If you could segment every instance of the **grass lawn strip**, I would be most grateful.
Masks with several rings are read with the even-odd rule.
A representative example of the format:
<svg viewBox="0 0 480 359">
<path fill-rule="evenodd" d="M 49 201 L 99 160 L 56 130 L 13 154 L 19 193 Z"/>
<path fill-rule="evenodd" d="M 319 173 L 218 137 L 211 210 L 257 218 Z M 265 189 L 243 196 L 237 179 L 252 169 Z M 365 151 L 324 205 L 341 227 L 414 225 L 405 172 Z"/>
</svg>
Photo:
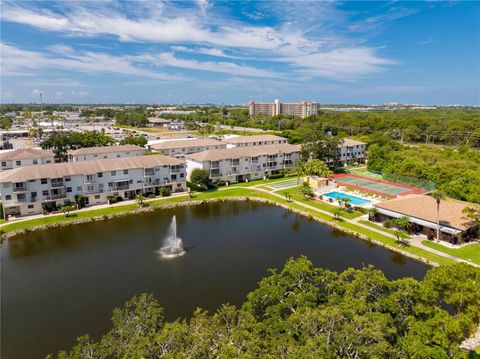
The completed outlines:
<svg viewBox="0 0 480 359">
<path fill-rule="evenodd" d="M 249 197 L 260 198 L 286 205 L 294 209 L 308 213 L 313 217 L 317 217 L 325 222 L 329 222 L 349 231 L 353 231 L 357 233 L 396 249 L 422 257 L 433 263 L 444 264 L 451 263 L 450 259 L 434 254 L 417 247 L 400 245 L 394 239 L 358 226 L 356 224 L 340 220 L 336 220 L 331 216 L 306 207 L 298 203 L 288 202 L 284 199 L 269 193 L 257 190 L 245 188 L 224 188 L 220 191 L 197 193 L 192 200 L 185 196 L 181 196 L 164 199 L 155 200 L 148 202 L 149 206 L 156 207 L 170 203 L 187 202 L 193 200 L 205 200 L 209 199 L 235 197 Z M 62 215 L 40 218 L 8 224 L 0 229 L 5 232 L 36 226 L 60 222 L 66 222 L 78 219 L 89 218 L 99 216 L 119 213 L 133 210 L 138 208 L 138 204 L 126 204 L 88 211 L 76 212 L 72 212 L 69 218 Z M 300 201 L 315 207 L 313 201 Z"/>
<path fill-rule="evenodd" d="M 396 233 L 397 231 L 390 229 L 388 229 L 384 227 L 366 220 L 359 220 L 358 222 L 360 223 L 371 227 L 385 232 L 396 236 Z M 409 236 L 402 232 L 399 233 L 400 238 L 409 238 Z"/>
<path fill-rule="evenodd" d="M 463 259 L 468 260 L 475 263 L 480 265 L 480 243 L 469 244 L 458 248 L 450 248 L 434 242 L 425 240 L 421 243 L 426 246 L 443 252 Z"/>
</svg>

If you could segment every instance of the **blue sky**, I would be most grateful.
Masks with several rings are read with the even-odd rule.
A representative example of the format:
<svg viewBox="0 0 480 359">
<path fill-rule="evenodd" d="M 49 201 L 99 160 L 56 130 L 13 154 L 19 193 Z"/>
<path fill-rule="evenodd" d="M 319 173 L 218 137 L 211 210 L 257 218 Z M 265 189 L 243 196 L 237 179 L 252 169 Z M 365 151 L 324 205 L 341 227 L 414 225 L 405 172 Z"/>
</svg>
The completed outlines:
<svg viewBox="0 0 480 359">
<path fill-rule="evenodd" d="M 480 105 L 480 2 L 425 2 L 366 2 L 234 1 L 226 2 L 201 0 L 192 2 L 117 1 L 1 2 L 1 102 L 38 102 L 41 91 L 46 103 L 244 103 L 252 100 L 263 101 L 278 98 L 284 101 L 312 100 L 322 103 L 351 103 L 378 104 L 392 101 L 406 103 Z"/>
</svg>

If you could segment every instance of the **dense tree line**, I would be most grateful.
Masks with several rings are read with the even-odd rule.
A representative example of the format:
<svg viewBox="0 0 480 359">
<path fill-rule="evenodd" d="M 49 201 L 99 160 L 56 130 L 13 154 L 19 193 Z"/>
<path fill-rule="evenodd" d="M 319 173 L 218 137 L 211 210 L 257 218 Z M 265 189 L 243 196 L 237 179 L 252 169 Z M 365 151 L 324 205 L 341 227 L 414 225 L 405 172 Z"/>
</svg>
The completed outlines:
<svg viewBox="0 0 480 359">
<path fill-rule="evenodd" d="M 301 133 L 312 127 L 343 136 L 351 136 L 361 134 L 371 134 L 377 132 L 381 132 L 388 135 L 393 139 L 405 142 L 417 142 L 459 145 L 468 144 L 480 148 L 480 108 L 441 108 L 434 110 L 410 110 L 376 111 L 363 112 L 355 111 L 338 112 L 332 111 L 322 111 L 320 115 L 302 119 L 297 117 L 280 115 L 272 117 L 264 116 L 251 117 L 244 111 L 231 112 L 225 121 L 234 125 L 283 131 L 291 137 L 299 137 Z"/>
<path fill-rule="evenodd" d="M 152 295 L 144 294 L 135 297 L 122 308 L 115 309 L 112 318 L 113 328 L 97 342 L 86 336 L 79 338 L 78 343 L 70 352 L 60 352 L 57 358 L 296 358 L 468 358 L 475 354 L 460 350 L 459 345 L 474 329 L 480 314 L 480 269 L 461 263 L 430 269 L 423 281 L 407 278 L 390 281 L 379 271 L 370 266 L 359 270 L 349 269 L 341 273 L 315 267 L 304 256 L 296 260 L 290 259 L 280 272 L 272 271 L 271 275 L 261 280 L 257 289 L 247 295 L 247 299 L 240 308 L 225 304 L 212 314 L 198 308 L 190 319 L 179 319 L 173 322 L 165 322 L 159 302 Z"/>
<path fill-rule="evenodd" d="M 480 152 L 461 145 L 459 149 L 426 145 L 404 145 L 392 140 L 388 137 L 383 135 L 373 135 L 368 138 L 368 169 L 386 174 L 402 175 L 431 181 L 450 197 L 480 204 Z"/>
<path fill-rule="evenodd" d="M 42 149 L 53 150 L 56 161 L 68 161 L 68 151 L 86 147 L 107 146 L 116 142 L 110 137 L 101 132 L 95 131 L 85 131 L 83 132 L 75 132 L 69 133 L 57 132 L 53 133 L 41 143 Z"/>
<path fill-rule="evenodd" d="M 117 113 L 115 116 L 116 123 L 120 125 L 134 126 L 141 127 L 146 126 L 148 123 L 148 119 L 146 114 L 144 113 L 128 112 L 124 112 L 122 113 Z"/>
</svg>

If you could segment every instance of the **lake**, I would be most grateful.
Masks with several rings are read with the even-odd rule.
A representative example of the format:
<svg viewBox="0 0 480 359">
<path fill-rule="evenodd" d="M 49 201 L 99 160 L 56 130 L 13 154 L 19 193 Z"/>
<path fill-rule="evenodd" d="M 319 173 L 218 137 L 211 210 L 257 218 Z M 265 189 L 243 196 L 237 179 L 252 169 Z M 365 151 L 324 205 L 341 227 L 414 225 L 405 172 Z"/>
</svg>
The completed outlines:
<svg viewBox="0 0 480 359">
<path fill-rule="evenodd" d="M 168 320 L 189 316 L 197 306 L 213 311 L 223 302 L 240 305 L 269 268 L 281 268 L 287 259 L 305 254 L 317 266 L 341 271 L 349 267 L 360 268 L 364 265 L 372 264 L 383 271 L 389 279 L 410 276 L 421 280 L 428 269 L 426 265 L 281 208 L 253 202 L 225 202 L 163 210 L 144 214 L 29 233 L 4 242 L 1 249 L 1 357 L 12 359 L 43 358 L 46 354 L 71 347 L 78 336 L 88 333 L 96 339 L 109 329 L 112 310 L 139 293 L 152 291 L 161 303 Z M 160 259 L 155 252 L 161 244 L 174 214 L 176 216 L 179 235 L 183 240 L 187 252 L 184 256 L 170 260 Z"/>
</svg>

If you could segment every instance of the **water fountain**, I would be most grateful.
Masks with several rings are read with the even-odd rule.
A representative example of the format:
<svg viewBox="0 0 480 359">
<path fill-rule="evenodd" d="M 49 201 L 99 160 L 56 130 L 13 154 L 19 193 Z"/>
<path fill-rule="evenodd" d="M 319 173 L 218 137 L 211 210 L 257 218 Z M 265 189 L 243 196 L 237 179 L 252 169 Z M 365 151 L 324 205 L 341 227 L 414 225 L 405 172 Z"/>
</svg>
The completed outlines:
<svg viewBox="0 0 480 359">
<path fill-rule="evenodd" d="M 176 217 L 174 214 L 166 236 L 164 239 L 161 247 L 158 251 L 161 257 L 166 258 L 173 258 L 184 255 L 185 251 L 183 247 L 183 243 L 181 238 L 177 237 L 177 232 Z"/>
</svg>

